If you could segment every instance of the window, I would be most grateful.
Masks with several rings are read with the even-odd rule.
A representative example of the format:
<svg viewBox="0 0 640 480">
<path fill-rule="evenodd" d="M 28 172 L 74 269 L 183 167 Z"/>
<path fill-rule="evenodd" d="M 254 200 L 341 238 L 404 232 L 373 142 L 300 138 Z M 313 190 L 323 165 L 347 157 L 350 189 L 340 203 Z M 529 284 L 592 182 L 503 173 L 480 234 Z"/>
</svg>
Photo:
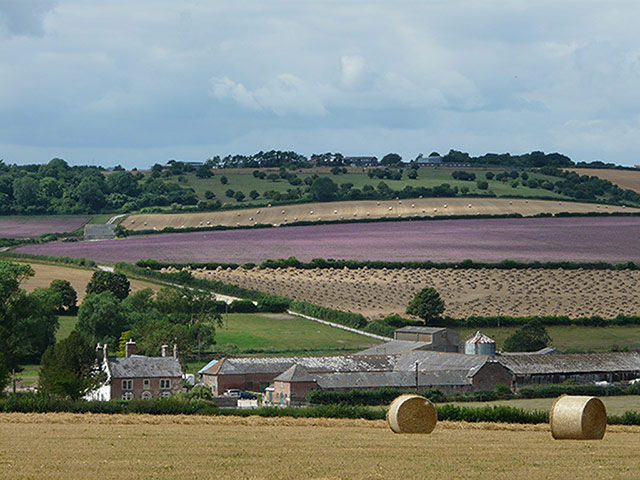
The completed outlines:
<svg viewBox="0 0 640 480">
<path fill-rule="evenodd" d="M 128 401 L 133 399 L 133 393 L 129 391 L 125 392 L 124 392 L 122 396 L 122 399 Z"/>
<path fill-rule="evenodd" d="M 284 382 L 280 382 L 280 388 L 284 388 Z"/>
<path fill-rule="evenodd" d="M 169 379 L 161 379 L 160 382 L 160 389 L 170 389 L 171 387 L 171 380 Z"/>
<path fill-rule="evenodd" d="M 150 379 L 144 379 L 143 382 L 143 388 L 146 390 L 150 389 Z"/>
<path fill-rule="evenodd" d="M 161 393 L 161 397 L 164 398 L 166 398 L 171 396 L 171 393 L 168 391 L 164 391 Z"/>
<path fill-rule="evenodd" d="M 142 399 L 144 400 L 148 400 L 152 398 L 152 396 L 150 392 L 148 391 L 144 391 L 141 396 Z"/>
<path fill-rule="evenodd" d="M 133 390 L 133 380 L 129 379 L 127 380 L 122 380 L 122 389 L 125 390 Z"/>
<path fill-rule="evenodd" d="M 247 381 L 246 385 L 246 389 L 249 390 L 253 390 L 254 386 L 253 381 Z"/>
</svg>

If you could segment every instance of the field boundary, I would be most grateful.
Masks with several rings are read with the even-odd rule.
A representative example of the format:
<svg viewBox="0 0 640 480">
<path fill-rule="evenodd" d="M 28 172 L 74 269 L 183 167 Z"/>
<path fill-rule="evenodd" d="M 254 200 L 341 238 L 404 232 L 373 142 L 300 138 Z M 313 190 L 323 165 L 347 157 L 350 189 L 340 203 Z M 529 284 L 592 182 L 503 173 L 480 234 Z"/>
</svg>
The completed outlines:
<svg viewBox="0 0 640 480">
<path fill-rule="evenodd" d="M 313 317 L 292 311 L 293 310 L 286 310 L 289 314 L 307 319 L 312 321 L 326 325 L 344 330 L 387 342 L 391 340 L 391 338 L 382 336 L 367 332 L 343 325 Z"/>
</svg>

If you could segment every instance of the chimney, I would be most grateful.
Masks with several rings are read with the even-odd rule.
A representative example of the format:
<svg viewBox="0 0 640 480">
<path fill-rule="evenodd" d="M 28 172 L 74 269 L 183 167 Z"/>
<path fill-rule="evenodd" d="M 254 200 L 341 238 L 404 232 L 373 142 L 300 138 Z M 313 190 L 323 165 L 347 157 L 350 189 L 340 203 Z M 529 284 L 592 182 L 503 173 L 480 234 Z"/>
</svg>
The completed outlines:
<svg viewBox="0 0 640 480">
<path fill-rule="evenodd" d="M 103 353 L 104 359 L 107 359 L 108 357 L 108 345 L 105 343 L 103 346 Z"/>
<path fill-rule="evenodd" d="M 177 348 L 177 344 L 174 344 L 173 349 L 173 357 L 176 358 L 177 358 L 177 354 L 178 350 Z"/>
<path fill-rule="evenodd" d="M 162 345 L 161 349 L 162 353 L 162 357 L 167 357 L 168 355 L 169 350 L 169 346 L 165 344 L 166 345 Z"/>
<path fill-rule="evenodd" d="M 137 346 L 135 341 L 134 341 L 130 339 L 126 342 L 125 347 L 125 357 L 129 357 L 136 354 L 137 350 Z"/>
</svg>

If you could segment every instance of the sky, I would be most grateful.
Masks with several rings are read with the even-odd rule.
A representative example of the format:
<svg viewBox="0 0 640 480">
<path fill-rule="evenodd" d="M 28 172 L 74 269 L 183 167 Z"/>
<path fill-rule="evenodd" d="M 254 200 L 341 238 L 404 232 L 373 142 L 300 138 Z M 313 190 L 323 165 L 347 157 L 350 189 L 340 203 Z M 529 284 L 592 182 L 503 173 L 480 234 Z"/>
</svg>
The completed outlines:
<svg viewBox="0 0 640 480">
<path fill-rule="evenodd" d="M 480 155 L 489 152 L 525 153 L 535 150 L 564 153 L 576 161 L 600 160 L 623 165 L 640 164 L 640 28 L 640 1 L 581 1 L 345 0 L 233 0 L 110 0 L 104 3 L 82 0 L 0 0 L 0 158 L 7 163 L 44 163 L 57 156 L 73 164 L 145 168 L 172 159 L 201 162 L 216 155 L 256 153 L 261 150 L 293 150 L 306 155 L 331 151 L 351 155 L 382 155 L 397 151 L 407 162 L 421 153 L 454 149 Z"/>
</svg>

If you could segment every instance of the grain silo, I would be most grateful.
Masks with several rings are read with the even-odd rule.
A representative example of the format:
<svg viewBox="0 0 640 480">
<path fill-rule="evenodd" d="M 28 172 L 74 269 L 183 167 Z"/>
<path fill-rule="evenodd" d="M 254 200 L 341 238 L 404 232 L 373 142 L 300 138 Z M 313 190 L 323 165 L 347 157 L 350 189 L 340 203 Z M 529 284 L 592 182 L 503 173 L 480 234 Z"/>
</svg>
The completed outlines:
<svg viewBox="0 0 640 480">
<path fill-rule="evenodd" d="M 494 340 L 483 334 L 478 331 L 470 338 L 465 342 L 465 354 L 496 356 L 496 344 Z"/>
</svg>

